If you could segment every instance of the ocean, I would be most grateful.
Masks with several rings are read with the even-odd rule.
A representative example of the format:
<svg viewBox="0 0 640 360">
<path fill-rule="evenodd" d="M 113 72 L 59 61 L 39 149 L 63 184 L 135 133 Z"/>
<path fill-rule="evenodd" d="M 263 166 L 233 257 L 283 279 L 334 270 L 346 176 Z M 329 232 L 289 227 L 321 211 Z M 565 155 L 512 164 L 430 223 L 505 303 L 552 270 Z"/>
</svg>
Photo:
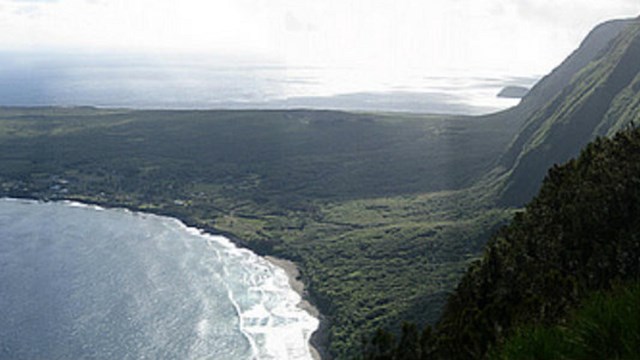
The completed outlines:
<svg viewBox="0 0 640 360">
<path fill-rule="evenodd" d="M 497 111 L 516 105 L 519 100 L 500 98 L 496 96 L 504 86 L 518 86 L 531 87 L 541 76 L 528 74 L 522 75 L 488 69 L 372 69 L 352 67 L 292 66 L 275 61 L 207 55 L 191 56 L 164 55 L 47 53 L 43 52 L 22 53 L 0 52 L 0 106 L 84 106 L 156 109 L 274 109 L 301 108 L 370 111 L 389 111 L 478 115 Z"/>
<path fill-rule="evenodd" d="M 296 306 L 301 297 L 291 289 L 284 271 L 248 250 L 238 248 L 224 237 L 206 235 L 171 218 L 117 209 L 106 209 L 69 202 L 41 202 L 0 198 L 0 359 L 78 359 L 82 358 L 117 359 L 311 359 L 308 340 L 318 326 L 318 320 Z"/>
</svg>

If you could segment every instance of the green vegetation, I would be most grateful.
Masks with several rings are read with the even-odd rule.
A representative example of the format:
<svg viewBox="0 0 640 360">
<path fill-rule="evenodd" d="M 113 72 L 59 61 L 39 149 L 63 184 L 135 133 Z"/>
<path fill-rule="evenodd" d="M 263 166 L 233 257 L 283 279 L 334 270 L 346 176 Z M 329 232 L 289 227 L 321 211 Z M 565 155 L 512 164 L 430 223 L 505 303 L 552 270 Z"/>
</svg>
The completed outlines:
<svg viewBox="0 0 640 360">
<path fill-rule="evenodd" d="M 640 299 L 640 285 L 636 284 L 625 287 L 621 286 L 609 292 L 600 292 L 590 297 L 580 309 L 570 317 L 566 324 L 549 327 L 527 327 L 516 331 L 514 336 L 510 337 L 491 358 L 496 359 L 610 359 L 640 359 Z"/>
<path fill-rule="evenodd" d="M 331 323 L 328 332 L 332 352 L 343 358 L 358 353 L 361 340 L 380 326 L 390 326 L 407 317 L 422 324 L 435 321 L 446 297 L 471 261 L 478 257 L 490 230 L 505 222 L 511 212 L 487 208 L 481 200 L 491 192 L 488 187 L 469 189 L 469 185 L 487 171 L 512 136 L 512 130 L 470 118 L 395 114 L 358 114 L 324 111 L 146 111 L 46 108 L 34 109 L 0 108 L 0 196 L 29 197 L 44 199 L 69 199 L 171 215 L 191 225 L 216 233 L 223 233 L 259 253 L 275 255 L 297 262 L 312 298 Z"/>
<path fill-rule="evenodd" d="M 619 287 L 615 292 L 628 295 L 611 299 L 596 295 L 572 321 L 570 313 L 595 291 L 606 291 L 616 288 L 616 284 L 640 281 L 640 129 L 631 128 L 617 134 L 613 139 L 599 138 L 584 149 L 578 158 L 550 170 L 537 197 L 505 227 L 496 233 L 488 243 L 483 259 L 472 264 L 455 291 L 448 299 L 444 311 L 433 332 L 429 329 L 425 330 L 426 335 L 413 345 L 431 358 L 454 359 L 483 358 L 492 353 L 499 358 L 556 358 L 560 354 L 576 354 L 568 358 L 634 358 L 631 354 L 637 354 L 640 319 L 637 305 L 638 287 L 628 290 Z M 386 359 L 397 359 L 401 355 L 392 351 Z M 558 327 L 543 328 L 548 325 L 559 323 Z M 374 346 L 374 353 L 385 353 Z M 634 329 L 627 334 L 621 334 L 626 329 Z"/>
<path fill-rule="evenodd" d="M 640 131 L 633 127 L 640 118 L 640 23 L 637 19 L 626 23 L 627 27 L 591 61 L 582 61 L 582 69 L 571 65 L 576 59 L 569 58 L 555 73 L 566 71 L 568 66 L 573 68 L 573 80 L 554 96 L 544 95 L 532 100 L 525 98 L 522 105 L 503 114 L 531 114 L 500 160 L 498 169 L 486 176 L 499 184 L 498 203 L 519 205 L 529 200 L 539 187 L 542 175 L 551 167 L 538 194 L 523 211 L 516 214 L 510 225 L 498 231 L 488 243 L 483 259 L 472 264 L 455 291 L 448 299 L 442 316 L 433 330 L 427 326 L 420 337 L 402 333 L 398 344 L 382 329 L 365 347 L 364 357 L 372 359 L 400 359 L 406 351 L 401 344 L 410 340 L 415 359 L 455 359 L 486 358 L 489 354 L 498 358 L 637 358 L 637 310 L 627 309 L 631 298 L 607 300 L 592 300 L 565 330 L 571 314 L 593 291 L 608 291 L 617 283 L 640 280 L 640 218 L 638 211 L 640 200 Z M 530 97 L 543 92 L 555 83 L 546 78 L 531 91 Z M 546 96 L 551 100 L 534 111 L 526 105 Z M 553 164 L 566 161 L 595 138 L 577 158 L 560 167 Z M 610 135 L 619 131 L 612 139 L 596 138 L 597 135 Z M 620 334 L 621 329 L 634 328 L 627 336 Z"/>
<path fill-rule="evenodd" d="M 519 206 L 525 203 L 536 193 L 547 170 L 554 164 L 563 163 L 576 156 L 583 147 L 597 136 L 611 135 L 620 130 L 632 120 L 640 116 L 639 96 L 640 82 L 640 22 L 634 19 L 620 35 L 612 41 L 607 50 L 575 74 L 572 81 L 554 98 L 536 111 L 524 122 L 524 126 L 502 158 L 502 166 L 511 169 L 501 199 L 502 204 Z"/>
<path fill-rule="evenodd" d="M 488 345 L 498 340 L 516 324 L 531 322 L 543 323 L 555 321 L 581 300 L 590 291 L 608 288 L 617 281 L 634 279 L 640 275 L 640 250 L 638 239 L 640 232 L 640 219 L 637 210 L 640 199 L 640 130 L 630 130 L 618 134 L 613 140 L 599 139 L 587 147 L 578 159 L 551 169 L 538 196 L 527 206 L 525 212 L 517 214 L 510 226 L 501 231 L 489 242 L 483 261 L 471 268 L 450 300 L 443 315 L 440 326 L 449 337 L 465 340 L 465 351 L 479 356 L 485 352 Z M 456 328 L 462 324 L 466 328 L 462 331 Z"/>
</svg>

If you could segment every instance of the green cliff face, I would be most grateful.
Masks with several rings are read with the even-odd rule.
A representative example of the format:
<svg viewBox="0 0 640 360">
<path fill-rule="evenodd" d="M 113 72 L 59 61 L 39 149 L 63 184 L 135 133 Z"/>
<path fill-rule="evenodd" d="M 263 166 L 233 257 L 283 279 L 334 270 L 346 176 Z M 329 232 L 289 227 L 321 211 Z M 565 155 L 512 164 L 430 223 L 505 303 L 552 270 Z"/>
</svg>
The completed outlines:
<svg viewBox="0 0 640 360">
<path fill-rule="evenodd" d="M 577 155 L 579 150 L 598 135 L 611 135 L 640 116 L 639 92 L 640 88 L 640 19 L 629 22 L 623 32 L 611 41 L 610 45 L 592 61 L 575 74 L 572 81 L 556 96 L 529 117 L 503 157 L 501 165 L 509 169 L 507 181 L 500 200 L 502 204 L 519 206 L 531 199 L 539 188 L 542 179 L 548 168 L 554 164 L 562 163 Z"/>
<path fill-rule="evenodd" d="M 575 75 L 592 62 L 597 60 L 604 54 L 611 44 L 611 41 L 617 37 L 623 30 L 633 23 L 634 19 L 624 19 L 608 21 L 597 26 L 591 31 L 575 51 L 548 75 L 541 79 L 527 95 L 518 107 L 531 109 L 535 111 L 544 106 L 555 97 L 571 82 Z"/>
<path fill-rule="evenodd" d="M 482 260 L 472 266 L 448 301 L 429 350 L 444 358 L 480 358 L 523 324 L 547 324 L 560 322 L 593 291 L 611 289 L 615 284 L 640 279 L 640 130 L 631 128 L 640 118 L 640 21 L 635 20 L 594 60 L 577 73 L 571 83 L 549 103 L 530 117 L 508 151 L 517 153 L 502 195 L 503 203 L 517 205 L 527 201 L 539 188 L 539 193 L 513 221 L 490 240 Z M 579 154 L 578 150 L 595 138 L 578 157 L 562 166 L 556 166 Z M 598 136 L 613 136 L 612 140 Z"/>
<path fill-rule="evenodd" d="M 529 204 L 513 220 L 490 239 L 480 260 L 472 264 L 447 302 L 440 319 L 433 329 L 428 327 L 419 335 L 407 325 L 403 326 L 397 342 L 381 329 L 366 346 L 366 359 L 467 359 L 484 358 L 490 354 L 498 358 L 513 358 L 522 347 L 536 348 L 559 333 L 581 339 L 582 335 L 555 328 L 541 330 L 537 327 L 569 321 L 581 324 L 589 315 L 572 317 L 572 312 L 596 291 L 607 291 L 640 279 L 640 130 L 633 127 L 640 121 L 640 19 L 625 22 L 625 29 L 580 69 L 575 68 L 571 81 L 543 107 L 532 112 L 499 162 L 505 171 L 499 201 L 507 205 Z M 597 319 L 600 325 L 613 323 L 625 315 Z M 617 341 L 607 347 L 599 346 L 608 353 L 617 353 Z M 571 348 L 574 354 L 588 354 L 590 347 Z M 514 334 L 525 334 L 508 341 L 503 353 L 499 347 Z M 551 75 L 538 85 L 549 89 Z M 602 337 L 615 336 L 615 332 L 602 329 Z M 506 113 L 526 112 L 520 106 Z M 611 304 L 622 303 L 614 295 Z M 595 308 L 607 308 L 609 301 Z"/>
<path fill-rule="evenodd" d="M 577 159 L 551 169 L 544 181 L 540 192 L 522 213 L 517 214 L 511 224 L 497 233 L 488 244 L 483 259 L 471 267 L 451 297 L 438 327 L 444 340 L 440 343 L 440 350 L 454 358 L 464 358 L 466 353 L 480 358 L 490 346 L 510 333 L 515 326 L 527 323 L 553 323 L 561 319 L 591 291 L 608 289 L 618 282 L 638 279 L 640 275 L 640 129 L 622 131 L 611 140 L 600 138 L 588 146 Z"/>
<path fill-rule="evenodd" d="M 522 144 L 531 134 L 533 127 L 523 126 L 532 116 L 558 96 L 571 82 L 574 77 L 589 64 L 599 59 L 609 48 L 613 40 L 626 28 L 633 23 L 634 19 L 625 19 L 623 20 L 612 20 L 599 25 L 592 30 L 576 50 L 551 72 L 540 80 L 527 94 L 517 106 L 498 113 L 480 117 L 479 120 L 510 129 L 513 136 L 518 136 L 513 141 L 508 152 L 503 155 L 498 163 L 501 168 L 510 169 L 519 155 Z"/>
</svg>

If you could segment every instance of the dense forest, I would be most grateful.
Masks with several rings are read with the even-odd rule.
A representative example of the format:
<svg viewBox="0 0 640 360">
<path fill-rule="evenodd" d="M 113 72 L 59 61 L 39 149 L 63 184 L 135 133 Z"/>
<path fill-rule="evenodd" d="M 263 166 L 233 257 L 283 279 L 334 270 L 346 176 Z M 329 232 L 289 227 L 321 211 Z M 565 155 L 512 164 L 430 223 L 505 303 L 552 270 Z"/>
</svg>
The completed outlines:
<svg viewBox="0 0 640 360">
<path fill-rule="evenodd" d="M 550 169 L 539 193 L 511 223 L 497 232 L 488 243 L 483 258 L 472 265 L 448 301 L 441 318 L 433 330 L 428 327 L 420 333 L 415 325 L 404 324 L 399 342 L 395 343 L 392 335 L 380 330 L 373 338 L 366 351 L 367 359 L 457 359 L 482 358 L 488 355 L 498 358 L 554 358 L 562 353 L 574 359 L 593 358 L 637 358 L 640 354 L 640 318 L 637 310 L 638 288 L 636 284 L 640 279 L 640 129 L 629 129 L 619 133 L 612 139 L 598 138 L 584 149 L 578 158 Z M 599 342 L 559 340 L 563 335 L 568 337 L 585 336 L 587 329 L 603 337 Z M 543 327 L 555 324 L 565 325 L 554 330 Z M 599 299 L 590 299 L 596 291 L 601 291 Z M 585 347 L 566 350 L 567 346 L 579 347 L 583 342 Z M 583 304 L 585 309 L 573 314 Z M 585 327 L 583 332 L 575 324 Z M 633 303 L 631 308 L 623 305 Z M 602 309 L 612 309 L 598 313 Z"/>
<path fill-rule="evenodd" d="M 636 18 L 624 26 L 572 79 L 556 96 L 529 116 L 499 162 L 506 169 L 496 203 L 518 205 L 529 198 L 528 194 L 540 188 L 538 195 L 516 214 L 510 224 L 496 232 L 486 246 L 482 259 L 472 264 L 450 297 L 438 322 L 419 331 L 419 326 L 404 322 L 400 331 L 392 333 L 379 329 L 363 347 L 363 356 L 368 359 L 386 359 L 553 358 L 638 358 L 640 320 L 633 309 L 623 307 L 638 297 L 637 284 L 640 274 L 640 213 L 640 131 L 634 127 L 640 118 L 640 24 Z M 593 139 L 576 158 L 569 160 L 581 147 Z M 599 334 L 608 341 L 593 341 Z M 538 180 L 543 172 L 548 172 L 543 181 Z M 562 166 L 556 164 L 570 160 Z"/>
</svg>

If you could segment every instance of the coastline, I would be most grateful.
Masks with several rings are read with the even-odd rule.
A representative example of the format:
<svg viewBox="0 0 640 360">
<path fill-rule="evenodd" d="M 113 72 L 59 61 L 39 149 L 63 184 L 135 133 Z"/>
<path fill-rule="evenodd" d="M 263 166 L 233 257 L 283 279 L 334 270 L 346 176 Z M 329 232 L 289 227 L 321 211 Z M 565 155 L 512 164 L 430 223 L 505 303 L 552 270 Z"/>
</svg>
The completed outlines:
<svg viewBox="0 0 640 360">
<path fill-rule="evenodd" d="M 326 321 L 318 309 L 308 299 L 308 293 L 305 288 L 305 285 L 300 276 L 300 271 L 297 265 L 292 261 L 276 257 L 269 255 L 265 255 L 264 258 L 274 265 L 283 269 L 288 277 L 291 288 L 302 297 L 298 307 L 318 319 L 320 323 L 318 327 L 311 336 L 309 342 L 309 346 L 311 354 L 314 360 L 319 360 L 328 359 L 326 349 L 323 347 L 321 339 L 325 337 Z"/>
<path fill-rule="evenodd" d="M 192 220 L 188 215 L 175 213 L 168 211 L 156 211 L 139 207 L 134 204 L 126 205 L 104 201 L 79 200 L 72 198 L 44 198 L 36 196 L 10 196 L 6 194 L 1 194 L 0 199 L 13 200 L 24 200 L 40 202 L 65 202 L 74 203 L 106 209 L 124 209 L 124 210 L 174 218 L 186 226 L 197 229 L 205 234 L 216 236 L 223 236 L 238 247 L 250 250 L 276 266 L 283 269 L 293 290 L 300 295 L 301 299 L 298 307 L 319 320 L 319 326 L 310 337 L 308 344 L 311 355 L 314 360 L 331 360 L 326 346 L 327 342 L 327 322 L 322 313 L 308 300 L 309 294 L 306 290 L 305 285 L 300 276 L 300 271 L 297 264 L 292 261 L 276 257 L 258 249 L 254 249 L 241 239 L 230 233 L 225 232 Z"/>
</svg>

